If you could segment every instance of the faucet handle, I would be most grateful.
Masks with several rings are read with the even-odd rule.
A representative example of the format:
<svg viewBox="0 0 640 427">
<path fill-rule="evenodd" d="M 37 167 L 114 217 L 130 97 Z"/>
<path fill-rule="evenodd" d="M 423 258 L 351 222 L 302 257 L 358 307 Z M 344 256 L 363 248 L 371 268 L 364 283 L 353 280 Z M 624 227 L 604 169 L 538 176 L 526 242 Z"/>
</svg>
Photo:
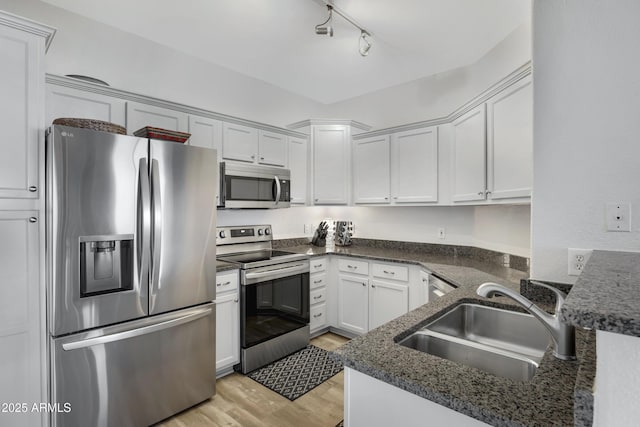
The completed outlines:
<svg viewBox="0 0 640 427">
<path fill-rule="evenodd" d="M 567 294 L 554 287 L 538 281 L 532 280 L 528 282 L 534 285 L 543 287 L 553 292 L 556 296 L 555 313 L 559 315 L 561 306 L 564 304 Z"/>
</svg>

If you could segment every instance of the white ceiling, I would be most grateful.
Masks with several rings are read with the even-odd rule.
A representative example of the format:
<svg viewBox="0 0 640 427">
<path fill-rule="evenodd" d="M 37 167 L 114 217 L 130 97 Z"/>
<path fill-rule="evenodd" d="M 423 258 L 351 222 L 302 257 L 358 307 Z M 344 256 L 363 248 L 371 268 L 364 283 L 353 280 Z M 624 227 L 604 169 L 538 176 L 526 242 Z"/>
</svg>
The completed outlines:
<svg viewBox="0 0 640 427">
<path fill-rule="evenodd" d="M 335 14 L 333 20 L 335 34 L 333 38 L 316 35 L 313 28 L 327 18 L 327 11 L 322 0 L 45 0 L 43 1 L 247 75 L 325 104 L 329 104 L 473 63 L 479 59 L 520 25 L 530 19 L 531 0 L 334 0 L 334 5 L 372 33 L 373 43 L 369 56 L 363 57 L 358 54 L 358 30 Z"/>
</svg>

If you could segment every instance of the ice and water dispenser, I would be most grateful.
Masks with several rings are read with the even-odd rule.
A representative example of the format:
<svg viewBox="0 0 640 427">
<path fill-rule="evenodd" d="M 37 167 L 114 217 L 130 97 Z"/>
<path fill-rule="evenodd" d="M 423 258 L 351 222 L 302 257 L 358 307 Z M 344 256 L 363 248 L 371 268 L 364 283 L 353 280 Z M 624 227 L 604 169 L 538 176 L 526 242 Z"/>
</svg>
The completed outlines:
<svg viewBox="0 0 640 427">
<path fill-rule="evenodd" d="M 119 236 L 86 236 L 80 238 L 80 285 L 81 297 L 86 297 L 101 294 L 129 290 L 133 289 L 133 236 L 129 235 Z"/>
</svg>

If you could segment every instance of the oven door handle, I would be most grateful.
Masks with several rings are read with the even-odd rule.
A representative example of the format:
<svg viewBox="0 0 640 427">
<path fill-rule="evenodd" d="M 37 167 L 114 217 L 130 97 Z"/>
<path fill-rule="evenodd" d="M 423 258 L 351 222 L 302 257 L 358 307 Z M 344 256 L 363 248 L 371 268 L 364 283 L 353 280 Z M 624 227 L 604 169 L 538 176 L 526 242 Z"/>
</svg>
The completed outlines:
<svg viewBox="0 0 640 427">
<path fill-rule="evenodd" d="M 291 276 L 298 274 L 309 273 L 309 267 L 308 263 L 301 263 L 292 266 L 276 269 L 272 269 L 267 271 L 253 272 L 243 272 L 243 278 L 242 285 L 248 285 L 253 284 L 258 282 L 271 280 Z"/>
</svg>

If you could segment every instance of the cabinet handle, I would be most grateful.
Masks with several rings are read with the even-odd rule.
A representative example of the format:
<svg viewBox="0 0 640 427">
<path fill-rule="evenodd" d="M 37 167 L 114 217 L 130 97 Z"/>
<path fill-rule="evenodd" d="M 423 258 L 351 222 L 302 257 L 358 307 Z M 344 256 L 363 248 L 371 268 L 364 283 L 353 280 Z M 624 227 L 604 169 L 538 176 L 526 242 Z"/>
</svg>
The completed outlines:
<svg viewBox="0 0 640 427">
<path fill-rule="evenodd" d="M 484 191 L 481 191 L 477 193 L 479 196 L 483 196 L 484 195 Z"/>
<path fill-rule="evenodd" d="M 217 285 L 218 287 L 222 286 L 226 286 L 232 283 L 229 281 L 228 281 L 224 283 L 218 283 Z"/>
<path fill-rule="evenodd" d="M 255 159 L 255 155 L 251 155 L 251 159 Z"/>
<path fill-rule="evenodd" d="M 399 199 L 398 198 L 397 196 L 392 198 L 395 200 Z"/>
<path fill-rule="evenodd" d="M 391 271 L 383 270 L 384 273 L 387 274 L 395 275 L 395 272 Z"/>
<path fill-rule="evenodd" d="M 315 284 L 323 283 L 322 282 L 321 278 L 320 280 L 315 280 L 314 283 Z"/>
<path fill-rule="evenodd" d="M 318 202 L 320 200 L 316 198 L 315 201 L 316 202 Z"/>
<path fill-rule="evenodd" d="M 35 192 L 37 191 L 37 187 L 35 186 L 31 186 L 27 189 L 31 192 Z"/>
<path fill-rule="evenodd" d="M 385 196 L 384 200 L 388 200 L 390 198 L 386 197 Z"/>
<path fill-rule="evenodd" d="M 492 194 L 492 192 L 490 191 L 486 191 L 486 195 L 488 196 Z"/>
<path fill-rule="evenodd" d="M 322 298 L 322 295 L 316 295 L 318 296 L 314 296 L 314 300 L 317 300 Z"/>
<path fill-rule="evenodd" d="M 238 298 L 234 298 L 233 302 L 234 301 L 236 304 L 238 302 Z"/>
<path fill-rule="evenodd" d="M 362 286 L 366 287 L 366 282 L 365 284 L 363 281 Z"/>
<path fill-rule="evenodd" d="M 29 220 L 29 222 L 34 223 L 38 222 L 37 221 L 37 218 L 35 217 L 30 217 Z"/>
<path fill-rule="evenodd" d="M 317 313 L 319 314 L 316 314 L 312 317 L 317 318 L 322 316 L 322 313 Z"/>
<path fill-rule="evenodd" d="M 355 269 L 359 268 L 356 266 L 348 265 L 346 266 L 350 269 Z"/>
<path fill-rule="evenodd" d="M 427 279 L 423 278 L 422 281 L 423 283 L 427 283 Z"/>
<path fill-rule="evenodd" d="M 371 284 L 371 287 L 373 288 L 377 287 L 373 284 Z"/>
<path fill-rule="evenodd" d="M 315 268 L 319 268 L 323 266 L 322 264 L 320 264 L 312 266 Z"/>
<path fill-rule="evenodd" d="M 260 160 L 264 160 L 264 157 L 260 157 Z"/>
</svg>

